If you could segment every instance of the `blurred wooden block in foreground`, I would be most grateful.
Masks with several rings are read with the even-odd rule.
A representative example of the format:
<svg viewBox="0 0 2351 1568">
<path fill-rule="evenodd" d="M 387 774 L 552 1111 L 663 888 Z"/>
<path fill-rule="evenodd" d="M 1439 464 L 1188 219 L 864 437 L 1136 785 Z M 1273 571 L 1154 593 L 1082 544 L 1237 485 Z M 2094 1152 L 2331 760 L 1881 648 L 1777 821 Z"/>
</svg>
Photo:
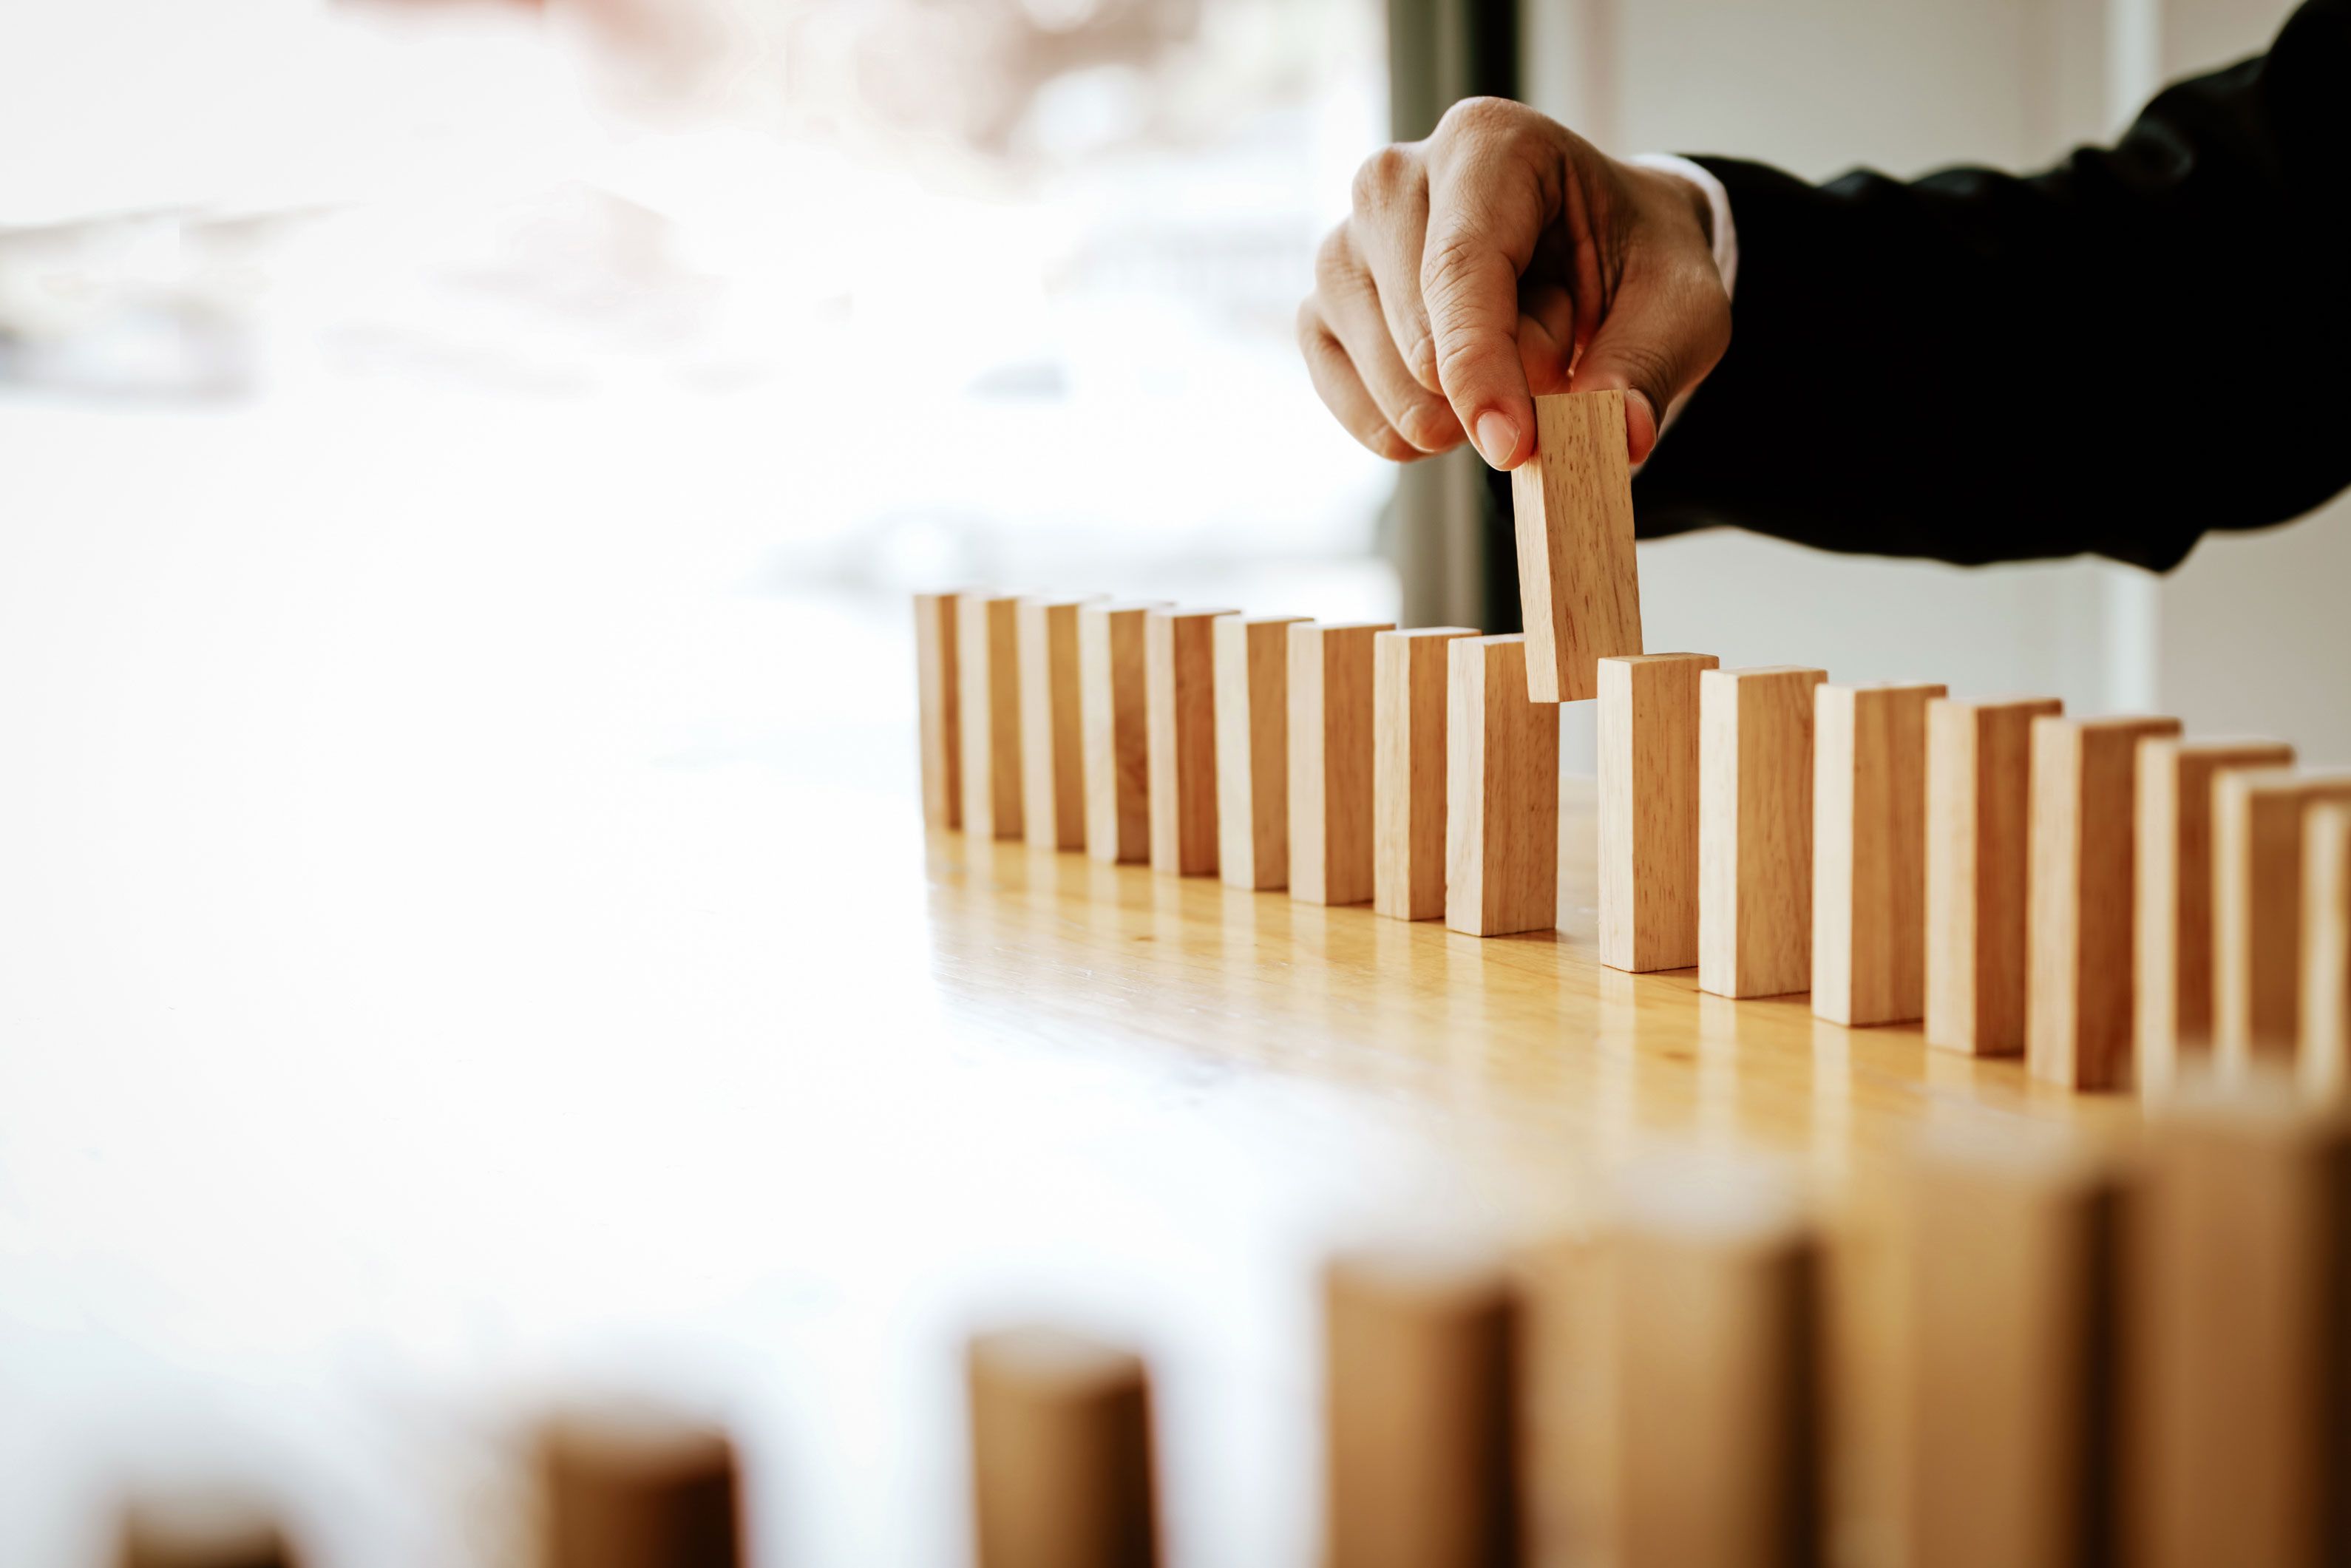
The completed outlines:
<svg viewBox="0 0 2351 1568">
<path fill-rule="evenodd" d="M 918 695 L 918 737 L 923 803 L 925 821 L 931 827 L 955 829 L 962 823 L 961 740 L 958 716 L 960 704 L 956 591 L 914 594 Z"/>
<path fill-rule="evenodd" d="M 2022 698 L 1964 703 L 1947 698 L 1928 703 L 1927 868 L 1925 1031 L 1928 1043 L 1979 1055 L 2018 1054 L 2025 1049 L 2030 727 L 2034 718 L 2063 713 L 2057 698 Z"/>
<path fill-rule="evenodd" d="M 1018 611 L 1020 596 L 970 591 L 957 596 L 958 729 L 962 744 L 963 826 L 967 832 L 982 839 L 1020 840 L 1024 835 Z"/>
<path fill-rule="evenodd" d="M 1290 867 L 1289 719 L 1287 629 L 1302 617 L 1230 615 L 1212 622 L 1214 674 L 1218 875 L 1228 885 L 1258 891 L 1285 887 Z"/>
<path fill-rule="evenodd" d="M 1448 642 L 1479 634 L 1472 628 L 1436 627 L 1379 632 L 1374 636 L 1374 908 L 1383 915 L 1411 921 L 1443 917 L 1446 898 Z"/>
<path fill-rule="evenodd" d="M 2306 1089 L 2325 1096 L 2338 1096 L 2351 1084 L 2351 804 L 2322 804 L 2313 808 L 2305 825 L 2304 909 L 2303 929 L 2300 1075 Z"/>
<path fill-rule="evenodd" d="M 1334 906 L 1368 903 L 1374 897 L 1374 640 L 1393 624 L 1306 622 L 1288 629 L 1290 842 L 1289 889 L 1295 899 Z"/>
<path fill-rule="evenodd" d="M 1451 929 L 1483 937 L 1552 928 L 1556 921 L 1559 715 L 1558 706 L 1528 700 L 1525 685 L 1525 638 L 1516 635 L 1458 638 L 1448 643 L 1446 920 Z"/>
<path fill-rule="evenodd" d="M 1146 716 L 1150 862 L 1155 872 L 1178 874 L 1213 875 L 1217 870 L 1218 834 L 1213 622 L 1232 611 L 1165 608 L 1145 612 Z"/>
<path fill-rule="evenodd" d="M 1700 848 L 1698 925 L 1698 988 L 1735 998 L 1803 992 L 1810 986 L 1814 688 L 1828 678 L 1821 668 L 1778 666 L 1700 672 Z"/>
<path fill-rule="evenodd" d="M 1080 1335 L 1046 1328 L 1022 1328 L 979 1335 L 969 1343 L 967 1360 L 977 1568 L 1148 1568 L 1158 1560 L 1151 1406 L 1145 1368 L 1137 1355 Z"/>
<path fill-rule="evenodd" d="M 1161 603 L 1092 601 L 1079 607 L 1079 658 L 1087 851 L 1092 859 L 1110 863 L 1147 862 L 1149 856 L 1148 737 L 1144 643 L 1146 612 Z"/>
<path fill-rule="evenodd" d="M 1598 661 L 1598 926 L 1600 960 L 1614 968 L 1643 972 L 1691 967 L 1698 957 L 1699 775 L 1699 687 L 1701 672 L 1719 667 L 1715 654 L 1678 653 L 1607 656 Z"/>
<path fill-rule="evenodd" d="M 2301 1033 L 2304 843 L 2308 814 L 2316 804 L 2351 802 L 2351 773 L 2310 774 L 2276 769 L 2224 774 L 2213 786 L 2213 1049 L 2223 1071 L 2241 1073 L 2258 1058 L 2288 1064 L 2296 1051 Z"/>
<path fill-rule="evenodd" d="M 1547 705 L 1597 696 L 1597 658 L 1642 653 L 1643 645 L 1623 392 L 1608 391 L 1536 397 L 1536 446 L 1533 454 L 1511 477 L 1526 653 L 1527 695 Z"/>
<path fill-rule="evenodd" d="M 266 1511 L 246 1498 L 209 1493 L 141 1497 L 124 1511 L 114 1560 L 115 1568 L 294 1568 L 298 1560 L 276 1521 Z"/>
<path fill-rule="evenodd" d="M 1849 1027 L 1917 1020 L 1924 1012 L 1927 706 L 1948 693 L 1940 684 L 1853 685 L 1824 683 L 1815 688 L 1812 1003 L 1815 1015 Z"/>
<path fill-rule="evenodd" d="M 734 1448 L 726 1435 L 715 1428 L 658 1414 L 630 1412 L 565 1416 L 549 1423 L 541 1432 L 538 1456 L 545 1506 L 544 1568 L 737 1568 L 742 1562 L 740 1487 Z"/>
</svg>

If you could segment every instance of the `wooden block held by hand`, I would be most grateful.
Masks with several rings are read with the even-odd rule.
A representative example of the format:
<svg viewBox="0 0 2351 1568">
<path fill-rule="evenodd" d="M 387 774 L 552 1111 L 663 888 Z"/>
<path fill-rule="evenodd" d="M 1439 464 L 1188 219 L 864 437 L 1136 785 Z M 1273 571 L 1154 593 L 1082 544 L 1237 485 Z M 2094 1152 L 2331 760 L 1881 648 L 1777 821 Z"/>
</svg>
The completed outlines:
<svg viewBox="0 0 2351 1568">
<path fill-rule="evenodd" d="M 2074 719 L 2044 716 L 2032 720 L 2030 768 L 2032 804 L 2029 859 L 2027 1061 L 2033 1076 L 2077 1090 L 2116 1090 L 2131 1086 L 2134 1036 L 2135 800 L 2137 747 L 2147 737 L 2179 735 L 2177 719 L 2138 716 Z"/>
<path fill-rule="evenodd" d="M 1475 936 L 1497 936 L 1552 928 L 1556 919 L 1559 718 L 1557 706 L 1529 701 L 1525 692 L 1525 638 L 1504 635 L 1458 638 L 1448 642 L 1446 920 L 1448 927 Z"/>
<path fill-rule="evenodd" d="M 962 744 L 963 824 L 966 831 L 980 839 L 1019 840 L 1025 835 L 1019 665 L 1018 607 L 1020 596 L 979 591 L 959 594 L 956 613 L 958 637 L 959 729 Z"/>
<path fill-rule="evenodd" d="M 1084 792 L 1079 650 L 1079 612 L 1085 598 L 1027 597 L 1019 601 L 1016 611 L 1019 647 L 1025 837 L 1031 846 L 1059 850 L 1084 847 Z"/>
<path fill-rule="evenodd" d="M 1928 820 L 1925 1006 L 1925 1033 L 1928 1043 L 1979 1055 L 2020 1055 L 2025 1048 L 2028 954 L 2026 932 L 2031 810 L 2030 728 L 2034 718 L 2062 714 L 2062 702 L 2053 698 L 2015 698 L 1966 703 L 1944 698 L 1928 703 Z"/>
<path fill-rule="evenodd" d="M 1150 1403 L 1146 1369 L 1136 1355 L 1082 1336 L 1043 1327 L 995 1332 L 972 1340 L 967 1357 L 977 1568 L 1150 1568 L 1159 1557 Z"/>
<path fill-rule="evenodd" d="M 914 594 L 918 686 L 919 755 L 925 818 L 929 826 L 954 829 L 962 823 L 961 740 L 959 720 L 958 642 L 956 611 L 960 595 L 955 591 Z"/>
<path fill-rule="evenodd" d="M 1919 1019 L 1925 1005 L 1926 716 L 1928 704 L 1948 694 L 1942 684 L 1854 685 L 1824 684 L 1815 688 L 1812 999 L 1815 1015 L 1851 1027 Z"/>
<path fill-rule="evenodd" d="M 1813 688 L 1826 680 L 1826 671 L 1799 666 L 1701 671 L 1698 988 L 1736 998 L 1802 992 L 1811 983 Z"/>
<path fill-rule="evenodd" d="M 1536 452 L 1511 475 L 1530 698 L 1541 704 L 1586 699 L 1598 695 L 1596 659 L 1643 652 L 1634 525 L 1623 392 L 1610 391 L 1541 396 L 1535 399 Z"/>
<path fill-rule="evenodd" d="M 1145 614 L 1146 716 L 1150 863 L 1156 872 L 1183 874 L 1215 875 L 1218 862 L 1217 778 L 1213 622 L 1236 612 L 1222 610 L 1153 609 Z"/>
<path fill-rule="evenodd" d="M 1294 898 L 1331 905 L 1362 904 L 1374 897 L 1374 637 L 1394 629 L 1391 623 L 1301 622 L 1288 627 L 1290 891 Z"/>
<path fill-rule="evenodd" d="M 1445 914 L 1447 812 L 1448 642 L 1479 634 L 1470 628 L 1437 627 L 1378 632 L 1374 637 L 1374 907 L 1380 915 L 1407 920 L 1437 919 Z"/>
<path fill-rule="evenodd" d="M 2302 966 L 2301 1042 L 2297 1053 L 2299 1075 L 2304 1089 L 2323 1097 L 2337 1097 L 2351 1086 L 2351 803 L 2319 803 L 2313 806 L 2304 823 L 2304 916 L 2302 925 Z"/>
<path fill-rule="evenodd" d="M 722 1431 L 648 1412 L 571 1416 L 550 1423 L 541 1434 L 538 1453 L 547 1534 L 542 1560 L 548 1568 L 737 1568 L 743 1558 L 737 1464 L 732 1444 Z"/>
<path fill-rule="evenodd" d="M 270 1514 L 250 1500 L 233 1495 L 201 1492 L 183 1495 L 143 1497 L 131 1502 L 122 1520 L 115 1558 L 116 1568 L 294 1568 L 298 1557 Z"/>
<path fill-rule="evenodd" d="M 1598 661 L 1598 935 L 1601 963 L 1635 973 L 1685 967 L 1698 963 L 1700 673 L 1719 667 L 1716 655 L 1694 653 L 1606 656 Z"/>
<path fill-rule="evenodd" d="M 2290 1063 L 2300 1040 L 2301 968 L 2305 824 L 2309 810 L 2315 804 L 2351 801 L 2351 773 L 2298 773 L 2287 769 L 2224 773 L 2213 785 L 2213 1038 L 2215 1057 L 2224 1071 L 2241 1071 L 2257 1057 Z"/>
<path fill-rule="evenodd" d="M 1289 718 L 1287 630 L 1302 617 L 1232 615 L 1213 622 L 1219 874 L 1226 884 L 1245 889 L 1276 890 L 1286 885 L 1290 866 Z"/>
<path fill-rule="evenodd" d="M 1122 602 L 1093 601 L 1079 608 L 1079 654 L 1087 851 L 1092 858 L 1107 862 L 1141 862 L 1149 859 L 1147 706 L 1145 692 L 1145 620 L 1149 609 L 1163 607 L 1160 601 Z"/>
<path fill-rule="evenodd" d="M 2156 736 L 2139 742 L 2136 789 L 2135 1028 L 2137 1079 L 2142 1091 L 2160 1094 L 2176 1080 L 2181 1056 L 2209 1053 L 2212 1030 L 2212 781 L 2222 770 L 2286 767 L 2294 761 L 2293 747 L 2268 741 L 2192 741 Z"/>
<path fill-rule="evenodd" d="M 1352 1255 L 1334 1261 L 1324 1274 L 1327 1568 L 1489 1568 L 1521 1561 L 1516 1416 L 1518 1300 L 1504 1267 L 1496 1260 L 1434 1250 L 1398 1250 Z"/>
</svg>

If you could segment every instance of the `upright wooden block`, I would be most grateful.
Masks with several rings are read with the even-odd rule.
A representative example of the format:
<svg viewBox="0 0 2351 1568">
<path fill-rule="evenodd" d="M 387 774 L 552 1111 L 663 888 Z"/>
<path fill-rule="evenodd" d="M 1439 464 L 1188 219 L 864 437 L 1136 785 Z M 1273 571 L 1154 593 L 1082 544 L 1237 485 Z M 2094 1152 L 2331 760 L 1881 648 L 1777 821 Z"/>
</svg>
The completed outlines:
<svg viewBox="0 0 2351 1568">
<path fill-rule="evenodd" d="M 1036 847 L 1061 850 L 1084 847 L 1084 792 L 1078 617 L 1084 598 L 1028 597 L 1019 601 L 1017 609 L 1022 737 L 1023 818 L 1027 841 Z"/>
<path fill-rule="evenodd" d="M 1391 1252 L 1343 1258 L 1324 1277 L 1328 1568 L 1492 1568 L 1521 1562 L 1515 1412 L 1518 1300 L 1506 1273 L 1494 1261 L 1423 1252 Z"/>
<path fill-rule="evenodd" d="M 2213 841 L 2214 1050 L 2223 1070 L 2241 1071 L 2256 1056 L 2291 1063 L 2299 1040 L 2305 821 L 2312 805 L 2351 801 L 2351 773 L 2303 774 L 2282 769 L 2223 774 L 2215 781 Z"/>
<path fill-rule="evenodd" d="M 2116 1562 L 2116 1416 L 2120 1187 L 2109 1174 L 2073 1155 L 2007 1143 L 1930 1147 L 1913 1172 L 1905 1230 L 1908 1568 L 2066 1568 Z"/>
<path fill-rule="evenodd" d="M 2305 821 L 2302 963 L 2301 1043 L 2297 1057 L 2304 1087 L 2321 1096 L 2341 1096 L 2351 1084 L 2351 804 L 2319 803 L 2312 808 Z"/>
<path fill-rule="evenodd" d="M 2030 768 L 2032 800 L 2028 923 L 2027 1061 L 2035 1077 L 2078 1090 L 2122 1089 L 2132 1082 L 2135 894 L 2134 801 L 2137 744 L 2145 737 L 2179 734 L 2178 720 L 2137 716 L 2080 720 L 2045 716 L 2032 720 Z"/>
<path fill-rule="evenodd" d="M 541 1435 L 538 1455 L 547 1535 L 541 1561 L 549 1568 L 736 1568 L 743 1561 L 737 1466 L 732 1445 L 724 1433 L 698 1425 L 647 1414 L 568 1418 L 550 1425 Z"/>
<path fill-rule="evenodd" d="M 933 827 L 954 829 L 962 823 L 962 800 L 957 619 L 958 592 L 914 594 L 918 689 L 918 732 L 923 803 L 925 821 Z"/>
<path fill-rule="evenodd" d="M 1802 992 L 1810 983 L 1814 688 L 1827 678 L 1823 670 L 1796 666 L 1701 671 L 1698 987 L 1734 998 Z"/>
<path fill-rule="evenodd" d="M 1145 621 L 1147 798 L 1151 865 L 1157 872 L 1184 874 L 1215 874 L 1218 862 L 1217 778 L 1213 622 L 1235 612 L 1220 610 L 1152 609 Z"/>
<path fill-rule="evenodd" d="M 2031 813 L 2030 737 L 2033 719 L 2063 713 L 2062 702 L 2053 698 L 2016 698 L 1968 703 L 1944 698 L 1928 704 L 1925 1034 L 1928 1043 L 1979 1055 L 2017 1055 L 2024 1051 L 2026 1029 L 2028 842 Z"/>
<path fill-rule="evenodd" d="M 1018 612 L 1019 596 L 972 591 L 957 596 L 959 730 L 962 744 L 963 826 L 974 837 L 1015 840 L 1024 837 L 1024 800 L 1019 698 Z"/>
<path fill-rule="evenodd" d="M 1331 905 L 1362 904 L 1374 897 L 1374 637 L 1393 629 L 1392 623 L 1301 623 L 1288 627 L 1290 845 L 1289 887 L 1293 898 Z"/>
<path fill-rule="evenodd" d="M 1087 847 L 1091 858 L 1106 862 L 1144 862 L 1149 858 L 1148 729 L 1145 670 L 1145 619 L 1150 609 L 1164 607 L 1159 601 L 1132 602 L 1092 601 L 1079 609 L 1079 651 Z"/>
<path fill-rule="evenodd" d="M 1686 967 L 1698 963 L 1699 803 L 1699 684 L 1701 672 L 1719 667 L 1716 655 L 1693 653 L 1608 656 L 1598 661 L 1598 934 L 1600 960 L 1612 967 L 1640 972 Z"/>
<path fill-rule="evenodd" d="M 2133 1247 L 2144 1271 L 2132 1298 L 2134 1446 L 2143 1463 L 2133 1488 L 2141 1508 L 2136 1560 L 2155 1568 L 2314 1568 L 2351 1556 L 2351 1508 L 2346 1508 L 2346 1424 L 2345 1322 L 2351 1321 L 2351 1140 L 2339 1115 L 2302 1103 L 2286 1083 L 2267 1076 L 2224 1096 L 2193 1089 L 2158 1115 Z"/>
<path fill-rule="evenodd" d="M 1380 915 L 1405 920 L 1433 919 L 1444 915 L 1447 842 L 1447 643 L 1479 634 L 1472 628 L 1437 627 L 1379 632 L 1374 636 L 1374 907 Z"/>
<path fill-rule="evenodd" d="M 1134 1354 L 1073 1334 L 1045 1329 L 1019 1329 L 983 1335 L 970 1343 L 967 1362 L 978 1568 L 1149 1568 L 1158 1558 L 1150 1400 L 1144 1366 Z"/>
<path fill-rule="evenodd" d="M 1947 695 L 1943 685 L 1823 685 L 1815 687 L 1812 999 L 1815 1015 L 1851 1027 L 1919 1019 L 1925 1008 L 1926 718 L 1928 704 Z"/>
<path fill-rule="evenodd" d="M 1550 928 L 1555 924 L 1558 820 L 1558 708 L 1526 698 L 1524 637 L 1510 635 L 1458 638 L 1448 643 L 1446 920 L 1450 928 L 1476 936 L 1497 936 Z"/>
<path fill-rule="evenodd" d="M 295 1568 L 298 1557 L 276 1521 L 257 1504 L 241 1497 L 207 1493 L 141 1499 L 126 1510 L 114 1558 L 117 1568 Z"/>
<path fill-rule="evenodd" d="M 1530 697 L 1540 704 L 1587 699 L 1598 695 L 1596 659 L 1644 652 L 1623 392 L 1610 391 L 1543 396 L 1536 398 L 1536 451 L 1511 476 Z"/>
<path fill-rule="evenodd" d="M 1219 875 L 1228 885 L 1259 891 L 1285 887 L 1290 869 L 1289 700 L 1286 631 L 1305 618 L 1291 616 L 1233 616 L 1213 622 Z"/>
<path fill-rule="evenodd" d="M 2292 747 L 2266 741 L 2191 741 L 2157 736 L 2139 742 L 2136 788 L 2135 1028 L 2137 1077 L 2143 1091 L 2161 1093 L 2176 1080 L 2180 1056 L 2210 1052 L 2212 1029 L 2212 911 L 2211 810 L 2213 779 L 2223 770 L 2285 767 L 2294 760 Z"/>
</svg>

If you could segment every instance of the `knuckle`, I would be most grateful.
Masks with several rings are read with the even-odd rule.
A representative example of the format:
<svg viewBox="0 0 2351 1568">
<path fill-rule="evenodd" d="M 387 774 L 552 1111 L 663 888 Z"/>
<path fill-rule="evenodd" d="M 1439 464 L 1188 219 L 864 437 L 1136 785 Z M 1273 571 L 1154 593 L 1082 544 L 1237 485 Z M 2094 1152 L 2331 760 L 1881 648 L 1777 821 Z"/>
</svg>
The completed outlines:
<svg viewBox="0 0 2351 1568">
<path fill-rule="evenodd" d="M 1438 133 L 1448 137 L 1478 139 L 1513 131 L 1524 121 L 1525 107 L 1510 99 L 1492 97 L 1478 97 L 1461 99 L 1448 109 L 1439 121 Z"/>
<path fill-rule="evenodd" d="M 1351 196 L 1356 211 L 1372 211 L 1388 204 L 1416 179 L 1417 171 L 1417 158 L 1408 148 L 1401 144 L 1391 144 L 1372 154 L 1358 167 L 1352 184 Z"/>
<path fill-rule="evenodd" d="M 1432 402 L 1418 403 L 1405 411 L 1397 422 L 1398 433 L 1419 453 L 1432 453 L 1457 444 L 1459 438 L 1458 425 L 1448 406 Z"/>
</svg>

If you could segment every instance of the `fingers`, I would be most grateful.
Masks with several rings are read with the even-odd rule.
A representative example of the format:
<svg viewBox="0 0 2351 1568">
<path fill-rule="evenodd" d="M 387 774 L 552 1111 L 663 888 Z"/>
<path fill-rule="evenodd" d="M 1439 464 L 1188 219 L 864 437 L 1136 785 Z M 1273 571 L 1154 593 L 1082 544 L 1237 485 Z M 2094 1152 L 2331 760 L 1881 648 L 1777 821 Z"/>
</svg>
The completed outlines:
<svg viewBox="0 0 2351 1568">
<path fill-rule="evenodd" d="M 1434 342 L 1420 282 L 1428 216 L 1428 187 L 1426 164 L 1418 146 L 1389 146 L 1364 162 L 1354 177 L 1350 232 L 1370 276 L 1398 356 L 1414 381 L 1431 394 L 1441 393 Z"/>
<path fill-rule="evenodd" d="M 1532 450 L 1533 404 L 1517 337 L 1520 319 L 1520 281 L 1554 204 L 1545 189 L 1531 111 L 1502 100 L 1472 99 L 1451 109 L 1432 142 L 1428 164 L 1429 206 L 1421 281 L 1440 382 L 1458 421 L 1489 463 L 1498 468 L 1514 468 Z"/>
<path fill-rule="evenodd" d="M 1301 308 L 1298 324 L 1299 341 L 1316 392 L 1338 422 L 1365 447 L 1381 457 L 1405 463 L 1427 455 L 1399 435 L 1365 387 L 1351 359 L 1323 321 L 1315 298 L 1310 298 Z"/>
<path fill-rule="evenodd" d="M 1676 400 L 1696 386 L 1721 358 L 1729 340 L 1729 308 L 1717 277 L 1692 268 L 1667 265 L 1630 274 L 1575 368 L 1569 390 L 1577 392 L 1614 389 L 1626 391 L 1628 455 L 1635 465 L 1646 460 L 1655 445 L 1662 420 Z"/>
<path fill-rule="evenodd" d="M 1465 438 L 1444 397 L 1421 385 L 1411 374 L 1398 350 L 1374 283 L 1353 243 L 1353 221 L 1332 232 L 1318 258 L 1317 290 L 1313 302 L 1322 330 L 1334 339 L 1350 362 L 1354 379 L 1370 397 L 1389 426 L 1420 454 L 1448 450 Z"/>
</svg>

